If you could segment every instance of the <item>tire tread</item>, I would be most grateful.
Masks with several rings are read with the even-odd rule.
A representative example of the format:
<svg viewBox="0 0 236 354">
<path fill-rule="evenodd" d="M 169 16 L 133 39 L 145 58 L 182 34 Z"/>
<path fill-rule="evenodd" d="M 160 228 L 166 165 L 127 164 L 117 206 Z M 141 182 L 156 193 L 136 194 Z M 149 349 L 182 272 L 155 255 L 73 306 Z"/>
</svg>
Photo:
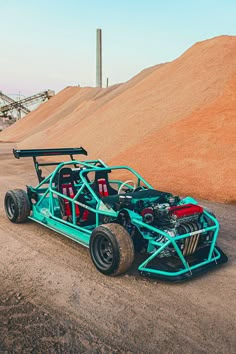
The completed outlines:
<svg viewBox="0 0 236 354">
<path fill-rule="evenodd" d="M 109 224 L 104 224 L 97 227 L 95 230 L 107 233 L 107 231 L 111 233 L 114 239 L 118 249 L 119 255 L 119 260 L 116 268 L 109 272 L 109 275 L 114 276 L 122 274 L 126 272 L 131 266 L 133 262 L 134 258 L 134 247 L 133 242 L 131 237 L 125 228 L 119 224 L 113 223 L 107 223 Z M 91 236 L 91 240 L 92 238 L 94 236 Z M 96 267 L 97 267 L 95 263 L 94 263 Z"/>
<path fill-rule="evenodd" d="M 6 201 L 8 197 L 11 197 L 15 203 L 16 209 L 14 217 L 12 219 L 8 216 L 9 220 L 15 223 L 24 223 L 30 214 L 30 204 L 29 199 L 27 194 L 24 190 L 20 189 L 12 189 L 14 190 L 10 190 L 6 193 L 5 200 L 5 207 L 7 215 L 8 215 L 6 206 Z"/>
</svg>

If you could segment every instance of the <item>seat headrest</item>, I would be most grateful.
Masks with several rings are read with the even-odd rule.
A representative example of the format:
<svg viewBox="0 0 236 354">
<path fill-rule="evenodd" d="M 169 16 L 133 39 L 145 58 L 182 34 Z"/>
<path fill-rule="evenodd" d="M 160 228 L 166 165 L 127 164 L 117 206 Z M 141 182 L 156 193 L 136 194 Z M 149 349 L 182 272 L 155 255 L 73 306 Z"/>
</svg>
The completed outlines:
<svg viewBox="0 0 236 354">
<path fill-rule="evenodd" d="M 108 173 L 111 173 L 108 171 L 96 171 L 95 174 L 95 181 L 98 181 L 100 179 L 106 179 L 104 180 L 108 181 Z"/>
<path fill-rule="evenodd" d="M 59 180 L 65 182 L 65 183 L 67 182 L 71 182 L 73 179 L 73 172 L 71 168 L 65 167 L 66 168 L 62 168 L 59 172 Z"/>
</svg>

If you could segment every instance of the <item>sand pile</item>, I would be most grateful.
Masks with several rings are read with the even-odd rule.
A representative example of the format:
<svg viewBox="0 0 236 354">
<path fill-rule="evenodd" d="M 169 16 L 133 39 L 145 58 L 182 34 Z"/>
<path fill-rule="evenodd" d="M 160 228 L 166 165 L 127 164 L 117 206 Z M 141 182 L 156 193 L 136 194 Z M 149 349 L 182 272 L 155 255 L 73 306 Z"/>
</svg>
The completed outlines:
<svg viewBox="0 0 236 354">
<path fill-rule="evenodd" d="M 106 89 L 70 87 L 64 90 L 27 117 L 0 134 L 0 141 L 14 141 L 19 142 L 18 146 L 24 148 L 76 146 L 84 146 L 89 152 L 89 157 L 94 158 L 100 157 L 106 161 L 131 165 L 144 175 L 157 188 L 184 195 L 188 194 L 213 200 L 228 201 L 236 200 L 235 169 L 235 143 L 234 139 L 236 98 L 236 36 L 222 36 L 196 44 L 174 61 L 147 69 L 126 83 Z"/>
</svg>

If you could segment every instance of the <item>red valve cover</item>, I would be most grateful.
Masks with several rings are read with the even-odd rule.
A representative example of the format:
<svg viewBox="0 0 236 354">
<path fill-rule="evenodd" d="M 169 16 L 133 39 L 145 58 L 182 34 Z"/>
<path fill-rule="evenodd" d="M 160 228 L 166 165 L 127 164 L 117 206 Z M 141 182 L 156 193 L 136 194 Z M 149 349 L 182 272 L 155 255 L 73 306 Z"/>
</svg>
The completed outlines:
<svg viewBox="0 0 236 354">
<path fill-rule="evenodd" d="M 197 205 L 191 204 L 187 204 L 183 205 L 170 207 L 170 212 L 172 215 L 176 215 L 178 219 L 179 218 L 186 217 L 191 215 L 198 214 L 199 214 L 203 212 L 203 208 Z"/>
</svg>

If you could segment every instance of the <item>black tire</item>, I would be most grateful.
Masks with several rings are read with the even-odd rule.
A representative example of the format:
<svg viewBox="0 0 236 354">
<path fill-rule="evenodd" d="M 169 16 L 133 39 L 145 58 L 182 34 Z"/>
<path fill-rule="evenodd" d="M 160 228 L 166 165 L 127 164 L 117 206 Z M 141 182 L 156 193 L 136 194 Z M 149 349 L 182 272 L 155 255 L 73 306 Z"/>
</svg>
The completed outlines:
<svg viewBox="0 0 236 354">
<path fill-rule="evenodd" d="M 133 242 L 128 232 L 120 225 L 111 223 L 98 226 L 92 233 L 90 240 L 90 246 L 89 244 L 91 258 L 96 268 L 102 273 L 106 275 L 111 275 L 113 276 L 121 274 L 127 271 L 131 266 L 134 259 L 134 247 Z"/>
<path fill-rule="evenodd" d="M 30 202 L 27 194 L 24 190 L 18 189 L 14 189 L 16 190 L 10 190 L 6 193 L 4 203 L 5 211 L 9 220 L 14 223 L 24 223 L 30 214 Z"/>
</svg>

